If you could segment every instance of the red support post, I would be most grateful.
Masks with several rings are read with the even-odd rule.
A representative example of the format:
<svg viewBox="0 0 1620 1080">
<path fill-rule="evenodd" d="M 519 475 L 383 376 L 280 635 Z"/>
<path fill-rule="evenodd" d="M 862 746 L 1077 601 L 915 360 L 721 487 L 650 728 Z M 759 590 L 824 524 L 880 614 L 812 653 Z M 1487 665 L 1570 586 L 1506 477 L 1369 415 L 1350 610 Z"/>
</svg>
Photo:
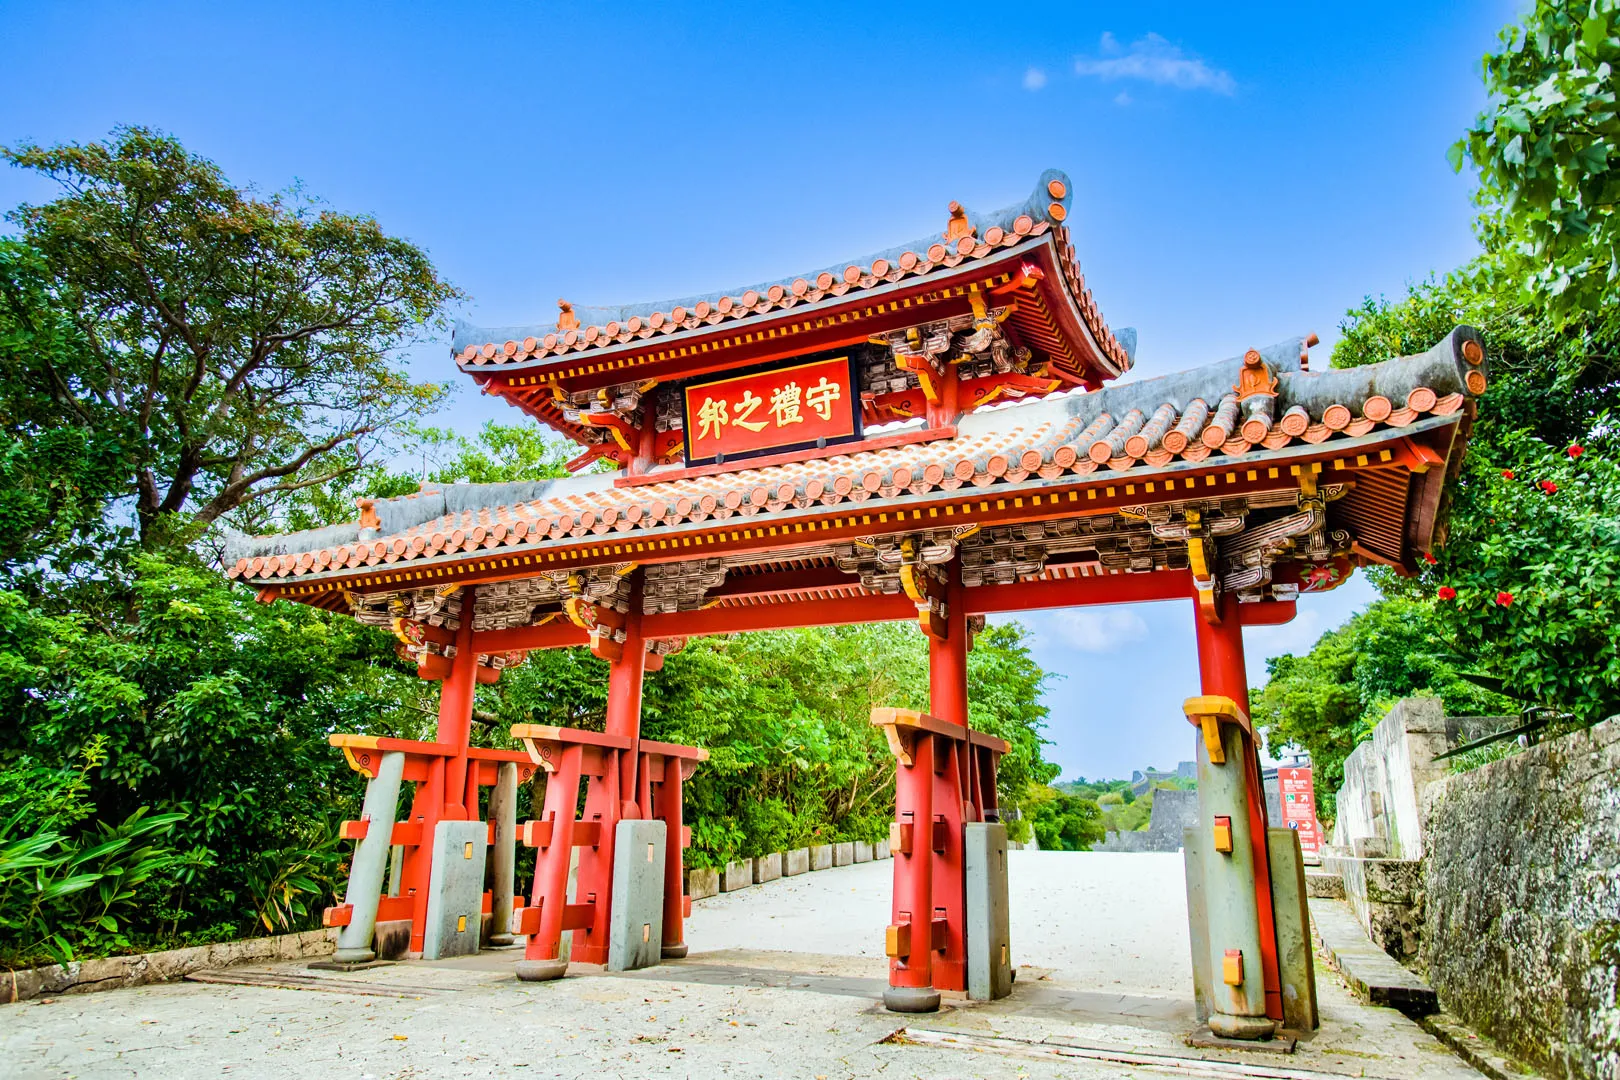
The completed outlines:
<svg viewBox="0 0 1620 1080">
<path fill-rule="evenodd" d="M 958 560 L 952 560 L 948 568 L 945 621 L 947 632 L 943 640 L 932 637 L 928 638 L 929 650 L 930 715 L 951 723 L 966 726 L 968 722 L 967 679 L 967 656 L 968 650 L 964 593 Z"/>
<path fill-rule="evenodd" d="M 473 640 L 474 607 L 476 599 L 476 587 L 463 588 L 459 625 L 455 633 L 456 654 L 452 660 L 450 673 L 442 685 L 436 741 L 458 748 L 458 755 L 448 763 L 446 781 L 442 794 L 444 801 L 441 820 L 468 820 L 477 813 L 476 800 L 470 808 L 462 802 L 449 802 L 463 799 L 467 773 L 467 752 L 477 676 L 477 655 Z"/>
<path fill-rule="evenodd" d="M 635 741 L 639 739 L 642 690 L 646 659 L 645 639 L 642 630 L 642 592 L 639 572 L 637 572 L 624 622 L 625 638 L 620 656 L 610 661 L 609 691 L 605 722 L 606 734 L 629 737 L 632 741 L 630 748 L 621 758 L 620 790 L 626 800 L 635 800 L 638 791 L 636 773 L 639 756 Z M 622 808 L 624 817 L 640 816 L 640 811 L 628 804 Z"/>
<path fill-rule="evenodd" d="M 901 993 L 885 995 L 891 1006 L 917 1001 L 918 1007 L 911 1011 L 930 1011 L 938 1006 L 939 997 L 934 985 L 932 935 L 932 917 L 934 912 L 932 830 L 936 738 L 921 734 L 914 743 L 911 766 L 897 770 L 897 835 L 890 841 L 895 865 L 895 880 L 888 951 L 891 956 L 890 988 Z"/>
<path fill-rule="evenodd" d="M 1246 730 L 1243 737 L 1245 783 L 1248 790 L 1251 846 L 1253 853 L 1255 899 L 1259 923 L 1267 1016 L 1277 1021 L 1283 1020 L 1280 968 L 1278 960 L 1270 875 L 1266 806 L 1257 747 L 1252 733 Z M 1249 712 L 1248 687 L 1242 637 L 1243 621 L 1237 596 L 1225 592 L 1218 602 L 1219 623 L 1209 623 L 1194 603 L 1202 693 L 1227 697 L 1235 701 L 1246 716 Z"/>
<path fill-rule="evenodd" d="M 937 402 L 930 402 L 926 409 L 926 420 L 928 427 L 934 429 L 952 426 L 960 419 L 961 413 L 959 405 L 959 385 L 957 368 L 946 362 L 942 374 L 938 376 Z"/>
<path fill-rule="evenodd" d="M 890 959 L 890 985 L 883 998 L 887 1009 L 900 1012 L 929 1012 L 938 1008 L 941 990 L 966 990 L 967 970 L 965 918 L 964 818 L 972 806 L 965 784 L 968 757 L 982 749 L 985 758 L 979 765 L 993 785 L 997 759 L 1009 749 L 1006 742 L 929 714 L 881 707 L 873 709 L 872 723 L 883 728 L 896 764 L 896 815 L 890 839 L 894 878 L 892 920 L 886 932 L 885 950 Z"/>
<path fill-rule="evenodd" d="M 657 817 L 666 823 L 666 845 L 662 939 L 662 957 L 668 959 L 683 958 L 687 953 L 684 937 L 685 901 L 683 891 L 683 764 L 682 760 L 665 757 L 663 781 L 655 796 Z"/>
</svg>

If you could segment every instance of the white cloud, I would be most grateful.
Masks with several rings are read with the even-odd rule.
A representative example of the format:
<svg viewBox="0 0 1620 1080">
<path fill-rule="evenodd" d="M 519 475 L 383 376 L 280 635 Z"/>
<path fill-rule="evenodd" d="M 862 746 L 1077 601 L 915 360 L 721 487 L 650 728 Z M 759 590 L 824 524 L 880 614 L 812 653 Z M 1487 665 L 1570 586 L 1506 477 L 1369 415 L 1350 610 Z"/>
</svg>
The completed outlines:
<svg viewBox="0 0 1620 1080">
<path fill-rule="evenodd" d="M 1124 645 L 1147 638 L 1149 631 L 1147 624 L 1139 614 L 1127 608 L 1079 608 L 1058 610 L 1052 614 L 1052 626 L 1057 637 L 1065 644 L 1079 651 L 1097 653 L 1116 651 Z"/>
<path fill-rule="evenodd" d="M 1041 68 L 1031 67 L 1025 71 L 1022 82 L 1025 89 L 1031 91 L 1038 91 L 1046 85 L 1048 78 L 1046 74 Z"/>
<path fill-rule="evenodd" d="M 1115 104 L 1121 107 L 1129 106 L 1133 100 L 1127 91 L 1122 90 L 1113 99 Z"/>
<path fill-rule="evenodd" d="M 1189 90 L 1205 90 L 1230 96 L 1235 90 L 1234 80 L 1228 72 L 1211 66 L 1198 57 L 1186 54 L 1182 49 L 1156 33 L 1150 33 L 1124 48 L 1110 32 L 1101 36 L 1098 56 L 1076 58 L 1074 69 L 1077 74 L 1109 81 L 1134 80 Z"/>
</svg>

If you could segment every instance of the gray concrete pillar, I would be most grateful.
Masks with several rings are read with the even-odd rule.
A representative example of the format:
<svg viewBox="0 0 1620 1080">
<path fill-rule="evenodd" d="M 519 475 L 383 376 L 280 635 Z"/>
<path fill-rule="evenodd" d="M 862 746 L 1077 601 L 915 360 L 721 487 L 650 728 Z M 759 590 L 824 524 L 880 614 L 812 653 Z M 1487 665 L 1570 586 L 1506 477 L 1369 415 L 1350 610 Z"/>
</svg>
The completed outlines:
<svg viewBox="0 0 1620 1080">
<path fill-rule="evenodd" d="M 615 827 L 614 856 L 607 971 L 637 970 L 657 965 L 661 960 L 667 826 L 663 820 L 621 820 Z"/>
<path fill-rule="evenodd" d="M 1302 1033 L 1317 1030 L 1319 1022 L 1314 972 L 1313 948 L 1310 936 L 1304 863 L 1297 831 L 1287 828 L 1269 828 L 1268 833 L 1272 894 L 1285 1028 Z"/>
<path fill-rule="evenodd" d="M 367 823 L 366 835 L 356 843 L 344 903 L 352 908 L 349 923 L 340 928 L 336 950 L 331 960 L 336 963 L 366 963 L 375 959 L 372 942 L 387 869 L 406 755 L 398 751 L 381 754 L 376 775 L 368 781 L 362 809 L 362 820 Z"/>
<path fill-rule="evenodd" d="M 492 863 L 492 920 L 490 941 L 492 945 L 511 945 L 514 940 L 511 930 L 514 890 L 518 765 L 512 761 L 499 766 L 489 805 L 489 820 L 494 824 L 494 836 L 491 855 Z"/>
<path fill-rule="evenodd" d="M 1204 865 L 1206 841 L 1204 828 L 1185 828 L 1183 835 L 1184 872 L 1189 923 L 1192 970 L 1194 977 L 1195 1015 L 1200 1023 L 1207 1023 L 1210 1014 L 1211 986 L 1211 954 L 1208 935 L 1208 920 L 1204 898 Z"/>
<path fill-rule="evenodd" d="M 967 959 L 967 994 L 971 1000 L 993 1000 L 1008 996 L 1012 991 L 1006 828 L 1001 823 L 969 823 L 964 825 L 965 906 Z"/>
<path fill-rule="evenodd" d="M 1255 877 L 1243 732 L 1236 723 L 1222 722 L 1217 725 L 1225 761 L 1214 764 L 1201 734 L 1196 740 L 1200 825 L 1204 835 L 1199 845 L 1204 878 L 1203 897 L 1210 962 L 1209 1027 L 1214 1034 L 1231 1038 L 1263 1038 L 1273 1033 L 1276 1025 L 1266 1015 L 1259 915 L 1256 904 Z"/>
<path fill-rule="evenodd" d="M 422 959 L 434 960 L 477 953 L 479 949 L 485 860 L 488 845 L 487 826 L 481 820 L 466 821 L 440 821 L 435 825 Z"/>
</svg>

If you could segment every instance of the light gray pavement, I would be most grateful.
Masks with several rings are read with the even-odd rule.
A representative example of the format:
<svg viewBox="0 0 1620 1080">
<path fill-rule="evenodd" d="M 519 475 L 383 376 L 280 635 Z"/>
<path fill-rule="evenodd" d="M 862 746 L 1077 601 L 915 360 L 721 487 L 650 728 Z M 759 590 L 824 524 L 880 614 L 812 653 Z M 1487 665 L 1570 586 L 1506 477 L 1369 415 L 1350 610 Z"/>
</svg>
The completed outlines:
<svg viewBox="0 0 1620 1080">
<path fill-rule="evenodd" d="M 1074 989 L 1115 991 L 1128 994 L 1179 997 L 1190 994 L 1191 972 L 1181 854 L 1009 852 L 1009 893 L 1014 965 L 1032 965 L 1050 972 L 1050 981 Z M 686 936 L 692 951 L 752 949 L 874 958 L 882 968 L 884 931 L 890 920 L 893 862 L 879 861 L 773 882 L 769 886 L 716 896 L 696 903 Z M 828 917 L 830 905 L 836 905 L 840 917 Z"/>
<path fill-rule="evenodd" d="M 1180 860 L 1174 855 L 1019 853 L 1012 854 L 1013 934 L 1020 975 L 1012 998 L 985 1007 L 953 999 L 937 1016 L 901 1019 L 877 1006 L 887 967 L 880 952 L 892 863 L 856 864 L 700 901 L 688 926 L 689 959 L 641 972 L 612 975 L 578 965 L 564 982 L 520 984 L 511 975 L 518 949 L 435 963 L 393 965 L 291 987 L 312 975 L 301 964 L 230 970 L 231 977 L 270 985 L 181 983 L 0 1006 L 0 1077 L 155 1076 L 177 1080 L 225 1075 L 327 1077 L 881 1077 L 1089 1078 L 1148 1076 L 1478 1078 L 1475 1073 L 1397 1012 L 1359 1005 L 1328 972 L 1320 972 L 1325 1029 L 1292 1056 L 1190 1050 L 1182 1040 L 1192 1024 Z M 910 1041 L 884 1041 L 909 1023 Z"/>
</svg>

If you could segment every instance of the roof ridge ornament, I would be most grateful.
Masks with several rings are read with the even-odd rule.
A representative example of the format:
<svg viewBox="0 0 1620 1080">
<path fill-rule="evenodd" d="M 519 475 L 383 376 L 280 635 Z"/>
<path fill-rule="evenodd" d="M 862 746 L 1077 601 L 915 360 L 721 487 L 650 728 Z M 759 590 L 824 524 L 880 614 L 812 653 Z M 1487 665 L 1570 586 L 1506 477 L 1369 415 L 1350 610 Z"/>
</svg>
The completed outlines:
<svg viewBox="0 0 1620 1080">
<path fill-rule="evenodd" d="M 959 202 L 952 200 L 948 208 L 950 215 L 943 237 L 948 243 L 956 241 L 964 237 L 971 237 L 976 235 L 976 229 L 968 219 L 966 211 Z"/>
<path fill-rule="evenodd" d="M 1245 352 L 1238 384 L 1233 387 L 1240 402 L 1255 396 L 1277 397 L 1278 380 L 1271 373 L 1259 351 L 1254 349 L 1250 349 Z"/>
<path fill-rule="evenodd" d="M 556 324 L 557 331 L 564 331 L 576 329 L 580 326 L 579 318 L 573 309 L 573 305 L 564 299 L 558 298 L 559 315 Z"/>
</svg>

